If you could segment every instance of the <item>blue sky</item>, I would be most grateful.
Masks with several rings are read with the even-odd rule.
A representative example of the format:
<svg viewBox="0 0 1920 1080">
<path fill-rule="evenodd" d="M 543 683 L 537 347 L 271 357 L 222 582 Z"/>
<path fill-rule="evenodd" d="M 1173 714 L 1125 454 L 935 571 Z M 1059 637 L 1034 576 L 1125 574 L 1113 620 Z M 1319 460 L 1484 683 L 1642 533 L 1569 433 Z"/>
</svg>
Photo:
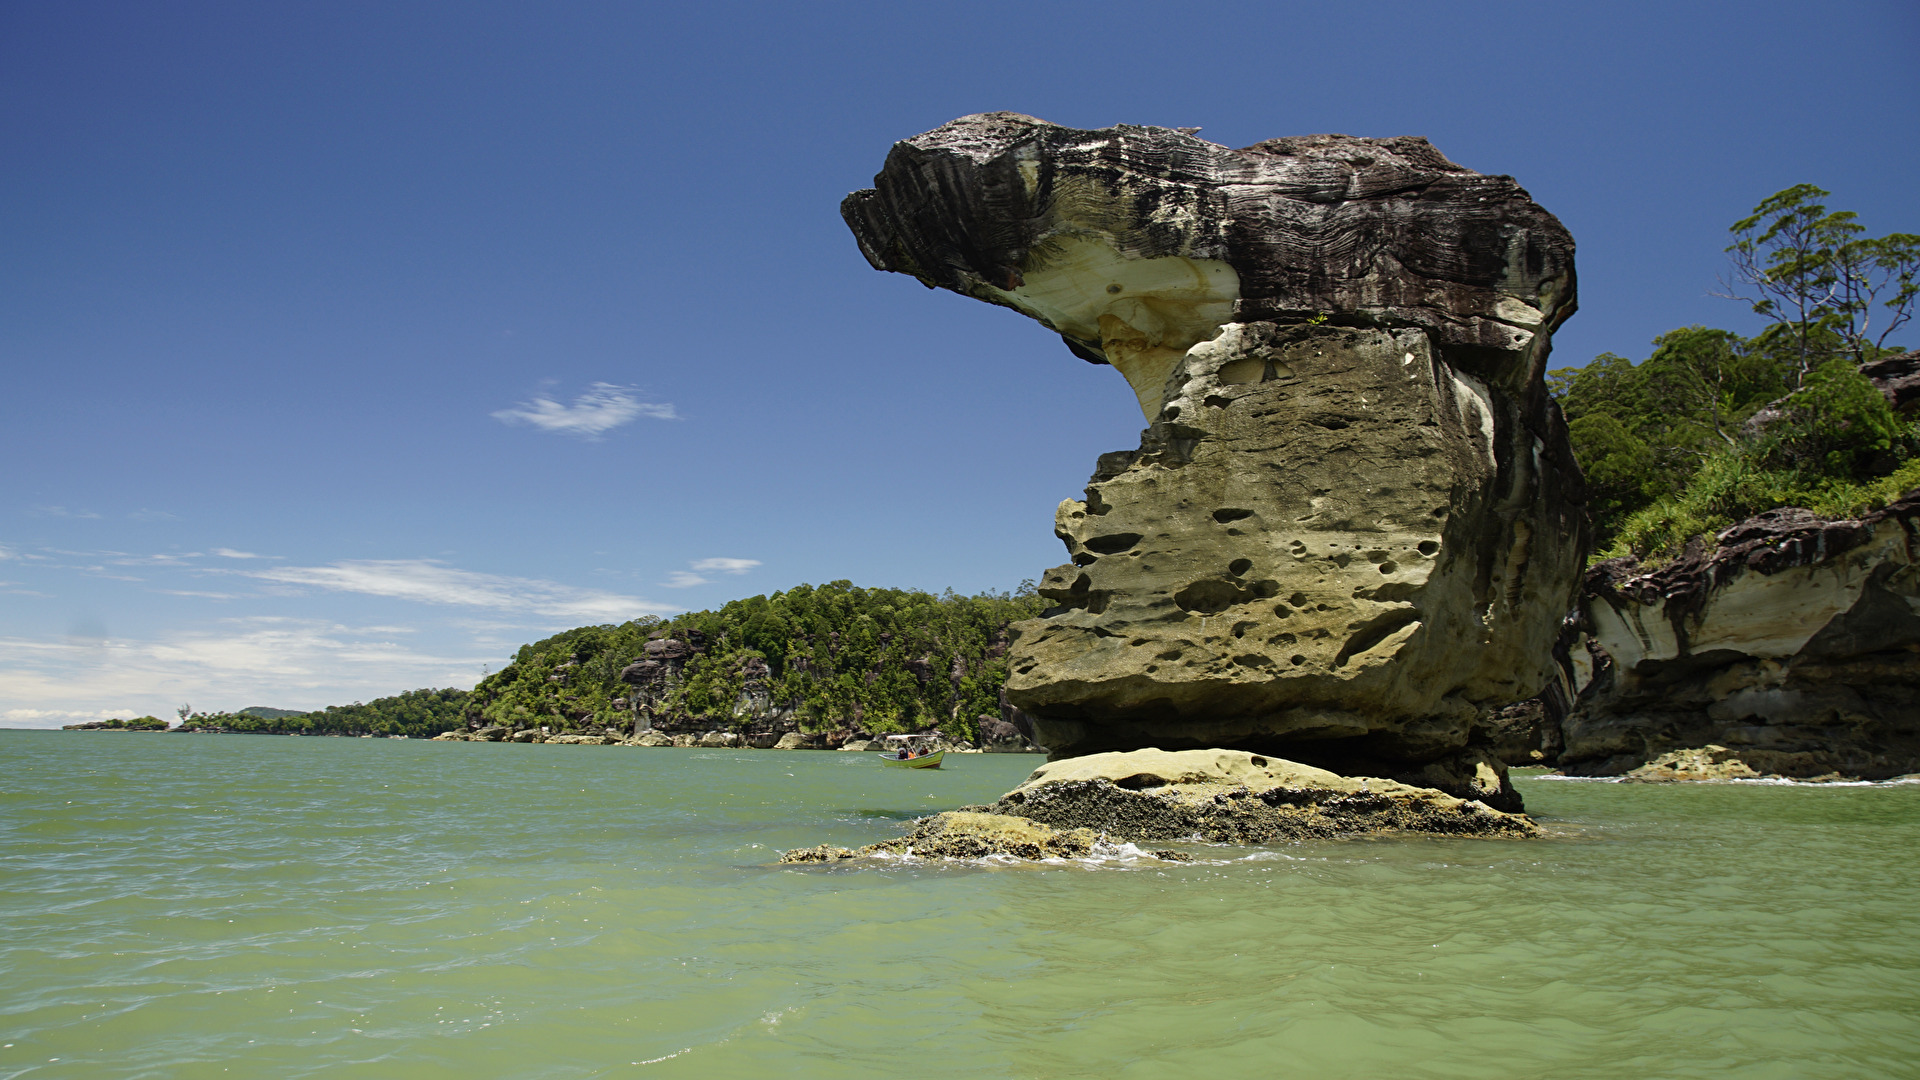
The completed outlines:
<svg viewBox="0 0 1920 1080">
<path fill-rule="evenodd" d="M 962 590 L 1010 588 L 1061 561 L 1051 508 L 1080 491 L 1098 453 L 1136 445 L 1140 415 L 1118 374 L 1079 362 L 1034 323 L 867 267 L 836 214 L 841 196 L 869 183 L 892 143 L 967 113 L 1005 108 L 1084 128 L 1123 122 L 1186 126 L 1233 147 L 1284 134 L 1423 135 L 1464 166 L 1514 176 L 1577 237 L 1582 309 L 1556 338 L 1556 363 L 1582 363 L 1603 350 L 1642 357 L 1652 336 L 1690 322 L 1754 330 L 1740 305 L 1712 297 L 1727 225 L 1773 190 L 1812 181 L 1877 233 L 1920 230 L 1913 204 L 1920 9 L 1908 1 L 1823 4 L 877 4 L 383 3 L 13 3 L 0 6 L 0 604 L 0 725 L 31 726 L 194 708 L 319 707 L 423 686 L 468 685 L 520 644 L 567 626 L 703 607 L 808 581 Z"/>
</svg>

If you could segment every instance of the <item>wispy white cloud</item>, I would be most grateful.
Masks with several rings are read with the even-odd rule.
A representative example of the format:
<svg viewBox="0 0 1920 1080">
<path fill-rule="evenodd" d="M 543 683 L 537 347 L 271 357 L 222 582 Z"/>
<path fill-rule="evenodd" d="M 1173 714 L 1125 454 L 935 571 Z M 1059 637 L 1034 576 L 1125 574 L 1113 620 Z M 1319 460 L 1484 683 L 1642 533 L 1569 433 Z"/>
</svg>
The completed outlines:
<svg viewBox="0 0 1920 1080">
<path fill-rule="evenodd" d="M 132 512 L 127 515 L 130 520 L 146 522 L 172 520 L 179 520 L 177 515 L 164 511 L 143 508 Z"/>
<path fill-rule="evenodd" d="M 716 557 L 697 560 L 690 564 L 695 571 L 713 571 L 736 575 L 743 574 L 752 569 L 761 565 L 760 560 L 735 558 Z"/>
<path fill-rule="evenodd" d="M 737 576 L 761 565 L 760 560 L 722 557 L 698 559 L 690 562 L 691 571 L 675 571 L 670 573 L 667 581 L 661 583 L 664 588 L 684 588 L 714 583 L 712 579 L 704 575 L 708 573 L 722 573 Z"/>
<path fill-rule="evenodd" d="M 102 517 L 99 513 L 88 510 L 71 510 L 63 506 L 38 506 L 28 511 L 29 516 L 40 517 L 88 519 L 98 519 Z"/>
<path fill-rule="evenodd" d="M 445 655 L 411 649 L 390 639 L 412 628 L 389 626 L 356 627 L 315 620 L 264 617 L 228 620 L 211 629 L 178 633 L 154 640 L 102 639 L 63 642 L 0 637 L 0 725 L 45 727 L 96 719 L 157 715 L 172 720 L 174 707 L 187 700 L 206 710 L 234 709 L 259 704 L 289 708 L 312 708 L 370 698 L 421 686 L 472 686 L 485 662 L 499 663 L 493 654 Z"/>
<path fill-rule="evenodd" d="M 269 582 L 409 600 L 418 602 L 528 612 L 548 616 L 597 620 L 625 620 L 641 615 L 678 612 L 680 608 L 601 590 L 581 588 L 548 581 L 487 574 L 458 569 L 433 560 L 348 560 L 317 566 L 228 571 Z"/>
<path fill-rule="evenodd" d="M 211 548 L 211 554 L 225 558 L 249 560 L 254 559 L 270 559 L 281 558 L 277 556 L 268 556 L 222 547 Z"/>
<path fill-rule="evenodd" d="M 537 397 L 513 408 L 496 411 L 491 415 L 505 423 L 530 425 L 544 430 L 594 439 L 606 432 L 643 416 L 666 420 L 680 419 L 672 404 L 644 402 L 634 395 L 637 388 L 596 381 L 569 406 L 547 397 Z"/>
</svg>

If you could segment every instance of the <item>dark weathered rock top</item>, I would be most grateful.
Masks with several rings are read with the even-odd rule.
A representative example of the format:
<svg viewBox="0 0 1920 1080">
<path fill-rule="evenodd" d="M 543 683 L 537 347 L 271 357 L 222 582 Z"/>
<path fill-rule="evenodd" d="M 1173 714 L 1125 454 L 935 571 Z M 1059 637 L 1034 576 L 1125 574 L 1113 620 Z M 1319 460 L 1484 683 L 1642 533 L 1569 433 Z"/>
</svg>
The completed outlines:
<svg viewBox="0 0 1920 1080">
<path fill-rule="evenodd" d="M 848 195 L 841 210 L 871 264 L 981 299 L 1023 309 L 1053 326 L 1084 359 L 1107 360 L 1099 329 L 1019 294 L 1035 266 L 1073 256 L 1072 244 L 1093 237 L 1127 259 L 1183 258 L 1227 263 L 1238 278 L 1221 322 L 1323 315 L 1368 326 L 1420 326 L 1445 343 L 1527 351 L 1575 310 L 1573 242 L 1566 230 L 1510 178 L 1463 169 L 1419 137 L 1372 138 L 1326 135 L 1277 138 L 1234 151 L 1176 129 L 1122 125 L 1096 131 L 1068 128 L 1004 111 L 965 117 L 894 146 L 873 188 Z"/>
</svg>

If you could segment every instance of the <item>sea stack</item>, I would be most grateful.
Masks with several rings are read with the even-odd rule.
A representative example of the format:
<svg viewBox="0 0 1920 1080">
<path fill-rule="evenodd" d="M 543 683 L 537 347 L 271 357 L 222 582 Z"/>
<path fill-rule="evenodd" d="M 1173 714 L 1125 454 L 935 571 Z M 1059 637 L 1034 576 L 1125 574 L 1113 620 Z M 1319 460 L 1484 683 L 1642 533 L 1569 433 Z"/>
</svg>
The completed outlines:
<svg viewBox="0 0 1920 1080">
<path fill-rule="evenodd" d="M 1071 561 L 1045 573 L 1041 591 L 1056 606 L 1016 629 L 1008 694 L 1056 758 L 1144 748 L 1241 748 L 1354 774 L 1387 775 L 1517 807 L 1497 763 L 1474 747 L 1476 724 L 1490 709 L 1538 694 L 1556 673 L 1550 649 L 1577 589 L 1588 540 L 1584 487 L 1557 408 L 1542 384 L 1552 331 L 1575 310 L 1573 243 L 1566 230 L 1509 177 L 1481 175 L 1453 163 L 1420 137 L 1288 136 L 1234 151 L 1181 129 L 1129 126 L 1079 131 L 1011 112 L 970 115 L 894 146 L 872 188 L 850 194 L 841 210 L 871 265 L 1026 314 L 1060 336 L 1075 357 L 1115 367 L 1130 383 L 1147 423 L 1139 448 L 1101 455 L 1084 497 L 1062 502 L 1054 525 Z"/>
</svg>

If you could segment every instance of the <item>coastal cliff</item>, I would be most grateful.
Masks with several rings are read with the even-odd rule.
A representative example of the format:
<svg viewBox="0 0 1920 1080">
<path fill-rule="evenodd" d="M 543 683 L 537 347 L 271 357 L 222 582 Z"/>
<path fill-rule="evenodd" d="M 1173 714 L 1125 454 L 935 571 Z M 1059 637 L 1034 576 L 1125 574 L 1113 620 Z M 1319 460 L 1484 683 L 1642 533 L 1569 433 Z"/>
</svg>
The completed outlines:
<svg viewBox="0 0 1920 1080">
<path fill-rule="evenodd" d="M 1854 519 L 1828 520 L 1796 507 L 1770 511 L 1720 532 L 1713 547 L 1696 540 L 1677 561 L 1647 570 L 1630 557 L 1599 563 L 1588 572 L 1569 659 L 1571 681 L 1578 695 L 1560 727 L 1562 769 L 1575 775 L 1619 775 L 1651 764 L 1677 775 L 1713 775 L 1705 765 L 1655 759 L 1694 749 L 1715 765 L 1740 764 L 1729 775 L 1838 776 L 1880 779 L 1920 771 L 1920 571 L 1915 568 L 1916 517 L 1920 517 L 1920 489 L 1879 511 Z"/>
</svg>

